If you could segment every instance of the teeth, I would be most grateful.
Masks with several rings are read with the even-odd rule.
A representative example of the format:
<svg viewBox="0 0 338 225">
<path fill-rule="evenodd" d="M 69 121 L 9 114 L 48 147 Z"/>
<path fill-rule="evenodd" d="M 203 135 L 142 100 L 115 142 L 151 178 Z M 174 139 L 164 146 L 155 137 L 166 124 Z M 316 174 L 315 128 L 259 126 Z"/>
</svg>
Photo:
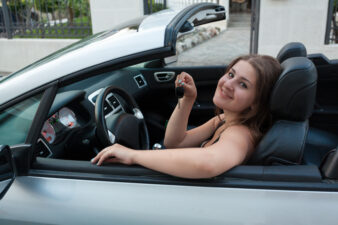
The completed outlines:
<svg viewBox="0 0 338 225">
<path fill-rule="evenodd" d="M 227 94 L 228 93 L 223 90 L 222 91 L 222 94 L 228 97 L 229 98 L 233 98 L 231 96 Z"/>
</svg>

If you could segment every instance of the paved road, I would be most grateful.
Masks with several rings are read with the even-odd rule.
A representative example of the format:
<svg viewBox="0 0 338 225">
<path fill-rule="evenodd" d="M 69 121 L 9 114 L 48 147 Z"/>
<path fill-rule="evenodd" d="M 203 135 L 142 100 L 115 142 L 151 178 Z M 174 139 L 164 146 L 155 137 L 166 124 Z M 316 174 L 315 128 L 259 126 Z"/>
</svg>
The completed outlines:
<svg viewBox="0 0 338 225">
<path fill-rule="evenodd" d="M 182 65 L 189 65 L 193 66 L 204 65 L 220 65 L 227 64 L 233 59 L 237 56 L 247 54 L 249 53 L 250 30 L 246 29 L 228 29 L 221 33 L 217 36 L 202 43 L 184 52 L 179 55 L 178 61 L 175 65 L 179 66 Z"/>
<path fill-rule="evenodd" d="M 246 13 L 237 14 L 231 15 L 229 24 L 227 29 L 219 34 L 219 35 L 200 44 L 192 48 L 185 51 L 179 55 L 178 62 L 174 64 L 178 66 L 183 65 L 189 65 L 193 66 L 204 65 L 219 65 L 228 64 L 231 60 L 240 55 L 248 54 L 250 45 L 250 14 Z"/>
</svg>

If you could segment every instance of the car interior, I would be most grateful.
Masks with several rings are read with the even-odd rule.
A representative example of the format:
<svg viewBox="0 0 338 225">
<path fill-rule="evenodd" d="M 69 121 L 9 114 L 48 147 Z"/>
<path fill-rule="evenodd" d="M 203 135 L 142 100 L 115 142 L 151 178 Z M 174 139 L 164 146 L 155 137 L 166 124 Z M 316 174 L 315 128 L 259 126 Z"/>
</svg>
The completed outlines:
<svg viewBox="0 0 338 225">
<path fill-rule="evenodd" d="M 274 88 L 270 98 L 270 107 L 274 121 L 273 125 L 258 145 L 250 160 L 244 165 L 238 166 L 215 178 L 194 180 L 182 179 L 163 174 L 138 166 L 128 166 L 117 164 L 108 164 L 100 167 L 91 164 L 90 160 L 104 147 L 115 141 L 136 149 L 150 149 L 163 141 L 166 124 L 177 102 L 174 86 L 175 76 L 184 71 L 193 76 L 198 90 L 198 95 L 189 119 L 189 126 L 194 127 L 203 123 L 215 115 L 212 99 L 218 79 L 224 74 L 227 66 L 179 67 L 172 67 L 161 59 L 99 71 L 86 75 L 85 79 L 60 83 L 55 97 L 43 126 L 40 136 L 34 148 L 34 157 L 29 174 L 34 176 L 86 178 L 120 181 L 141 182 L 215 186 L 258 187 L 322 190 L 338 190 L 338 153 L 337 149 L 338 143 L 338 60 L 329 60 L 322 54 L 307 54 L 305 46 L 301 43 L 293 42 L 284 46 L 276 57 L 282 64 L 283 71 Z"/>
</svg>

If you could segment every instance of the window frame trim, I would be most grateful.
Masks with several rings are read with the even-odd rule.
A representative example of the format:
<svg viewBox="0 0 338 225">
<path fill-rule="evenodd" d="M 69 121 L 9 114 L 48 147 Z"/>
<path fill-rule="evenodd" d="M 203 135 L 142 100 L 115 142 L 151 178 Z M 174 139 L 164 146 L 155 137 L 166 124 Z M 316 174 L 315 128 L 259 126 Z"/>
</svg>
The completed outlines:
<svg viewBox="0 0 338 225">
<path fill-rule="evenodd" d="M 324 43 L 326 45 L 330 45 L 330 40 L 331 24 L 331 20 L 333 15 L 333 11 L 334 7 L 333 6 L 334 0 L 329 0 L 328 7 L 327 19 L 326 23 L 326 27 Z"/>
</svg>

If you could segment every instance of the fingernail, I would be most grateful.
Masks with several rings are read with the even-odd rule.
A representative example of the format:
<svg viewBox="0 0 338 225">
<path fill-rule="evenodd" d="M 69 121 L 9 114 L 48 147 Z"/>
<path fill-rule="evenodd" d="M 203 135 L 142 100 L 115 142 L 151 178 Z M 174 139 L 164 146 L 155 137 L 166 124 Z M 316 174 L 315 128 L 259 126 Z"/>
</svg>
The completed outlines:
<svg viewBox="0 0 338 225">
<path fill-rule="evenodd" d="M 183 82 L 181 81 L 183 80 L 178 80 L 179 83 Z"/>
</svg>

